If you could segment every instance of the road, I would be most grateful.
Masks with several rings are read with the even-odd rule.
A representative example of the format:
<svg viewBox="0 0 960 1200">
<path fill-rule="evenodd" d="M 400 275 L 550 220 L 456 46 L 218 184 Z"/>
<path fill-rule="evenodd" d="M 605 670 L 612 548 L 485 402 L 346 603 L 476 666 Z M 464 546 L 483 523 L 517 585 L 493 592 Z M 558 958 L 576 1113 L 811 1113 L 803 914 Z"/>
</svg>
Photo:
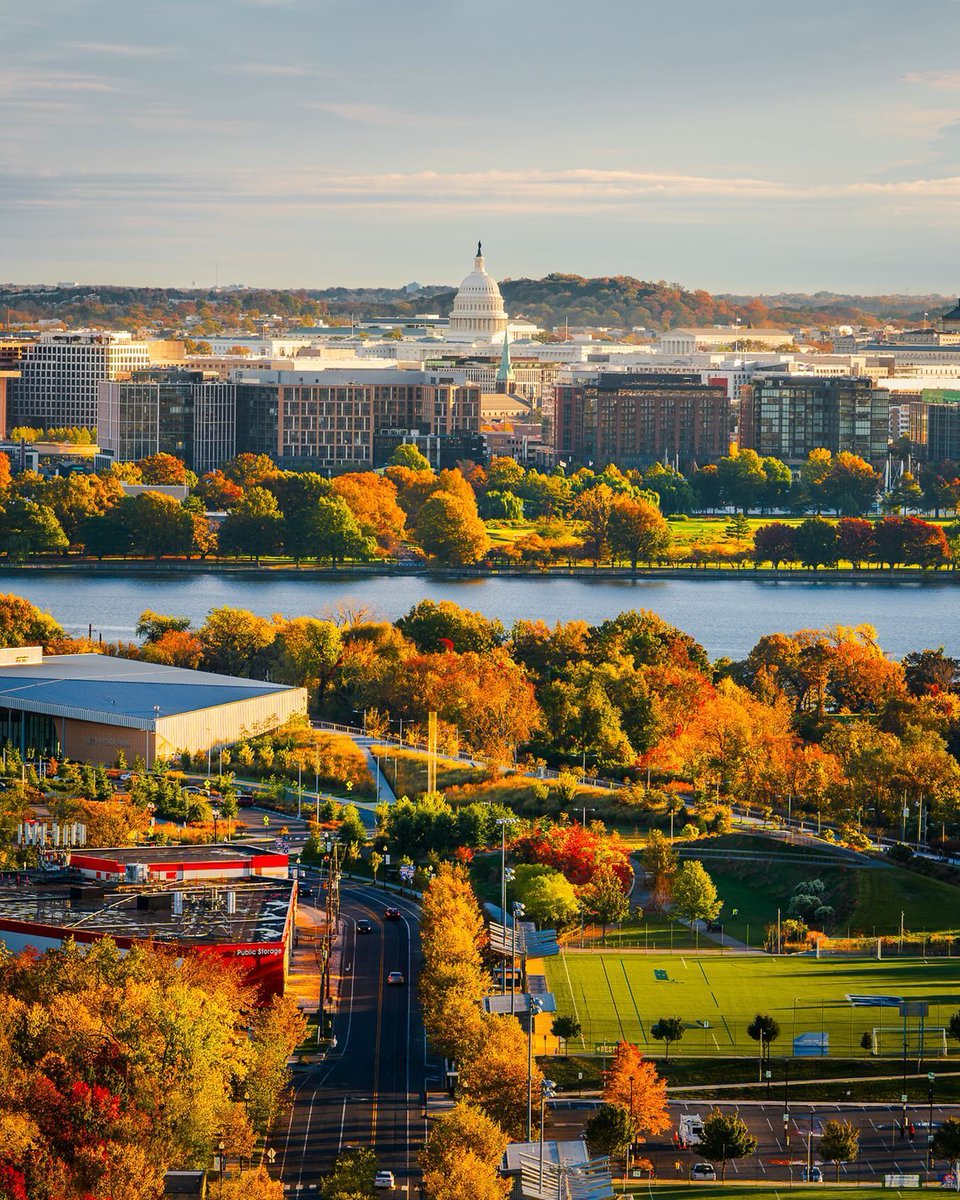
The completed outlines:
<svg viewBox="0 0 960 1200">
<path fill-rule="evenodd" d="M 321 1062 L 295 1073 L 293 1102 L 269 1138 L 286 1192 L 316 1196 L 319 1181 L 330 1169 L 338 1152 L 354 1143 L 375 1149 L 379 1167 L 395 1172 L 399 1194 L 415 1196 L 418 1177 L 416 1155 L 424 1134 L 421 1099 L 430 1070 L 415 987 L 420 967 L 419 909 L 412 902 L 368 885 L 341 880 L 341 908 L 343 960 L 342 1001 L 335 1020 L 336 1048 Z M 403 970 L 407 982 L 403 987 L 386 986 L 386 975 L 392 970 Z M 355 923 L 362 917 L 372 921 L 374 933 L 358 936 Z M 401 920 L 385 920 L 382 913 L 388 905 L 401 910 Z M 439 1080 L 439 1066 L 432 1073 Z"/>
<path fill-rule="evenodd" d="M 759 1141 L 756 1155 L 728 1164 L 727 1177 L 731 1182 L 762 1180 L 777 1182 L 799 1181 L 807 1160 L 808 1136 L 813 1165 L 820 1165 L 827 1183 L 835 1179 L 835 1167 L 823 1163 L 818 1154 L 818 1134 L 824 1122 L 833 1119 L 850 1121 L 860 1132 L 861 1160 L 841 1167 L 840 1182 L 882 1185 L 884 1174 L 919 1174 L 925 1178 L 927 1105 L 909 1108 L 907 1120 L 915 1125 L 914 1139 L 900 1137 L 902 1110 L 901 1105 L 881 1104 L 791 1102 L 789 1109 L 789 1146 L 784 1137 L 783 1102 L 771 1101 L 706 1102 L 670 1100 L 671 1129 L 675 1129 L 681 1114 L 707 1115 L 715 1106 L 725 1112 L 736 1111 Z M 695 1147 L 682 1151 L 663 1135 L 645 1144 L 642 1153 L 653 1162 L 659 1181 L 688 1180 L 692 1164 L 703 1160 Z M 576 1137 L 593 1108 L 566 1107 L 563 1102 L 552 1110 L 547 1124 L 548 1137 Z M 933 1106 L 934 1127 L 949 1117 L 958 1117 L 958 1106 Z M 948 1170 L 942 1161 L 933 1175 L 938 1178 Z"/>
</svg>

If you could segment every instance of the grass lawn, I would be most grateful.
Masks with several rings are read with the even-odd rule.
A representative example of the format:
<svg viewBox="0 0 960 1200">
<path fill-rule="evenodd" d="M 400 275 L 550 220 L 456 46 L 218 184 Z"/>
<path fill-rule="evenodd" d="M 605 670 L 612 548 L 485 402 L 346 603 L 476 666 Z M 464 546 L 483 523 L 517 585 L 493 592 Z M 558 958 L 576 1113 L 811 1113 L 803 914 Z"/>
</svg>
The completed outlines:
<svg viewBox="0 0 960 1200">
<path fill-rule="evenodd" d="M 535 532 L 536 522 L 526 520 L 508 523 L 494 520 L 485 522 L 488 537 L 495 547 L 499 546 L 508 545 Z"/>
<path fill-rule="evenodd" d="M 378 758 L 381 770 L 398 797 L 406 795 L 412 798 L 426 790 L 427 784 L 427 756 L 421 752 L 381 746 L 373 748 L 373 752 Z M 437 785 L 440 790 L 481 779 L 483 773 L 473 766 L 437 756 Z"/>
<path fill-rule="evenodd" d="M 651 1038 L 650 1027 L 660 1016 L 679 1016 L 687 1028 L 683 1039 L 671 1047 L 671 1057 L 754 1055 L 757 1044 L 745 1034 L 747 1025 L 759 1010 L 776 1017 L 782 1032 L 773 1052 L 790 1052 L 795 1035 L 826 1032 L 831 1056 L 861 1057 L 860 1037 L 875 1026 L 883 1026 L 882 1050 L 896 1056 L 900 1019 L 896 1008 L 852 1006 L 845 997 L 850 993 L 929 1000 L 928 1028 L 946 1025 L 960 1005 L 960 964 L 953 960 L 902 960 L 783 958 L 681 954 L 658 956 L 597 951 L 589 953 L 569 953 L 545 962 L 549 984 L 556 996 L 558 1012 L 575 1014 L 583 1025 L 583 1044 L 569 1048 L 593 1051 L 596 1045 L 627 1038 L 652 1055 L 663 1056 L 663 1044 Z"/>
<path fill-rule="evenodd" d="M 892 865 L 866 866 L 830 855 L 830 851 L 790 845 L 775 839 L 730 835 L 688 845 L 686 856 L 697 857 L 698 848 L 703 849 L 702 860 L 724 902 L 722 917 L 728 935 L 756 946 L 763 945 L 765 925 L 776 921 L 778 906 L 786 917 L 791 892 L 799 882 L 817 877 L 825 883 L 827 900 L 838 916 L 829 933 L 842 937 L 848 933 L 893 936 L 899 931 L 902 910 L 908 932 L 942 932 L 960 928 L 960 888 Z M 736 855 L 713 856 L 716 851 L 734 851 Z"/>
</svg>

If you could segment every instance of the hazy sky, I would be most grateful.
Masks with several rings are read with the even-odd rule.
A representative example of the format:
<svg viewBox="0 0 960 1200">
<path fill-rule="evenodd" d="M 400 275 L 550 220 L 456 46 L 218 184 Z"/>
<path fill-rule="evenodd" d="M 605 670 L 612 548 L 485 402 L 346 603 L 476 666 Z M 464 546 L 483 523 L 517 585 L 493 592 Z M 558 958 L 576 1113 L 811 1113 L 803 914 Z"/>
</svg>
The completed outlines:
<svg viewBox="0 0 960 1200">
<path fill-rule="evenodd" d="M 277 0 L 7 0 L 3 13 L 4 66 L 0 74 L 0 277 L 8 281 L 56 281 L 303 286 L 456 282 L 469 270 L 474 242 L 483 237 L 490 270 L 500 278 L 558 271 L 663 278 L 713 290 L 956 291 L 960 277 L 960 0 L 610 0 L 597 5 L 575 0 Z"/>
</svg>

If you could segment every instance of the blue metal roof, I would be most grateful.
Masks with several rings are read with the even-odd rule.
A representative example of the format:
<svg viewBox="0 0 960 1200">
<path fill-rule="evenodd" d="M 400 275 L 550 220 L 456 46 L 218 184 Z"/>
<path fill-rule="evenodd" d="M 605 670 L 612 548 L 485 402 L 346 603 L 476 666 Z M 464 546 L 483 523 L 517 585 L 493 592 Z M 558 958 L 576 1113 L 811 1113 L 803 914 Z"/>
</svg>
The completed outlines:
<svg viewBox="0 0 960 1200">
<path fill-rule="evenodd" d="M 92 720 L 99 715 L 108 723 L 153 729 L 155 720 L 291 690 L 284 686 L 256 680 L 207 673 L 94 654 L 47 656 L 42 662 L 0 667 L 0 707 Z"/>
</svg>

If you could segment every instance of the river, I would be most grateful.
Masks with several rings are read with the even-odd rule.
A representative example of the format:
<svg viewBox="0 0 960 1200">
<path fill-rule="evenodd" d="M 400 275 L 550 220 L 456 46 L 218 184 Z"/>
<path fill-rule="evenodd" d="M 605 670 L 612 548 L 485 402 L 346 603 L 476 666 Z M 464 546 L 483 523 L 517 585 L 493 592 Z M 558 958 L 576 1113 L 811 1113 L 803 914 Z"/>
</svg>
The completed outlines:
<svg viewBox="0 0 960 1200">
<path fill-rule="evenodd" d="M 764 633 L 835 624 L 873 624 L 886 651 L 897 658 L 911 650 L 944 645 L 949 653 L 960 657 L 960 595 L 955 585 L 780 581 L 660 579 L 653 580 L 546 578 L 540 576 L 521 578 L 440 579 L 422 575 L 369 577 L 341 580 L 226 576 L 215 574 L 85 574 L 76 571 L 22 572 L 0 570 L 0 591 L 18 593 L 52 615 L 71 633 L 85 633 L 90 626 L 106 640 L 132 640 L 138 616 L 145 608 L 188 616 L 194 624 L 201 624 L 210 609 L 225 604 L 262 614 L 331 616 L 341 609 L 362 610 L 381 618 L 396 619 L 421 599 L 450 600 L 510 624 L 521 618 L 540 618 L 549 623 L 582 618 L 593 625 L 631 608 L 652 610 L 700 640 L 712 657 L 742 658 Z"/>
</svg>

